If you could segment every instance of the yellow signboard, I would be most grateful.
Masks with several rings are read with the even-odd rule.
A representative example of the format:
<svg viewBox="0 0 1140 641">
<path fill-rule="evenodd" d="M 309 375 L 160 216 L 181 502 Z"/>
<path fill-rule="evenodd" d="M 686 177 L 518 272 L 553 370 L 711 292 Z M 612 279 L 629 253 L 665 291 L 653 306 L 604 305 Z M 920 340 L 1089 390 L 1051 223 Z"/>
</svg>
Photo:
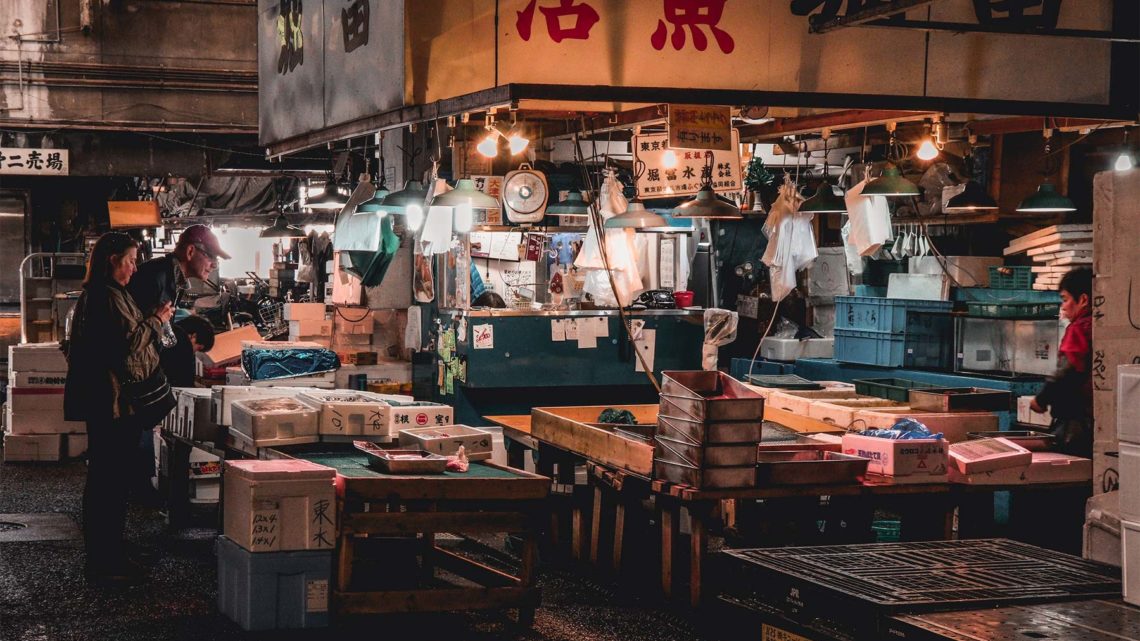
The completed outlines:
<svg viewBox="0 0 1140 641">
<path fill-rule="evenodd" d="M 733 150 L 731 134 L 731 108 L 726 106 L 679 105 L 670 104 L 668 108 L 668 146 L 673 149 L 702 149 Z"/>
</svg>

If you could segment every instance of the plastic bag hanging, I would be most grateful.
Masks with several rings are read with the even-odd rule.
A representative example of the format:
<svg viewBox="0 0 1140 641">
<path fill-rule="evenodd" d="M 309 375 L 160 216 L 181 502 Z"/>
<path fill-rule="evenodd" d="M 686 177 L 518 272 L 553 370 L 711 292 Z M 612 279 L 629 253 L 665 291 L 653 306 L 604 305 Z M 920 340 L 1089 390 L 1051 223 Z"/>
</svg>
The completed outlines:
<svg viewBox="0 0 1140 641">
<path fill-rule="evenodd" d="M 772 299 L 778 302 L 787 296 L 796 286 L 796 272 L 809 267 L 814 261 L 818 254 L 815 244 L 812 214 L 798 212 L 801 199 L 793 183 L 786 179 L 764 229 L 770 240 L 762 260 L 769 268 Z"/>
<path fill-rule="evenodd" d="M 583 247 L 575 261 L 575 266 L 586 271 L 583 291 L 590 294 L 599 305 L 614 307 L 627 305 L 644 289 L 637 265 L 636 244 L 633 229 L 602 229 L 600 234 L 595 217 L 591 216 Z M 609 169 L 601 186 L 599 199 L 597 204 L 602 221 L 624 212 L 629 204 L 622 193 L 622 188 L 613 171 Z M 601 242 L 605 243 L 605 253 L 608 260 L 610 273 L 606 271 L 606 262 L 603 258 Z M 613 287 L 610 282 L 611 273 L 613 280 Z"/>
<path fill-rule="evenodd" d="M 717 369 L 718 351 L 719 347 L 733 342 L 737 337 L 738 317 L 737 312 L 714 308 L 705 309 L 703 317 L 705 333 L 702 349 L 702 368 L 706 371 L 713 371 Z"/>
</svg>

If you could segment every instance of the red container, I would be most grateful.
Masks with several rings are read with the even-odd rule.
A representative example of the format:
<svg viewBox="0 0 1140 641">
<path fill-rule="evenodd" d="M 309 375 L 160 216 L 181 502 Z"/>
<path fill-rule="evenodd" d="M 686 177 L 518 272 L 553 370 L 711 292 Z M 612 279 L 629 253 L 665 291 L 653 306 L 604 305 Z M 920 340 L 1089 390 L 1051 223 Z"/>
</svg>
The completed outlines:
<svg viewBox="0 0 1140 641">
<path fill-rule="evenodd" d="M 694 296 L 694 292 L 685 290 L 687 291 L 675 291 L 673 294 L 676 308 L 682 308 L 692 306 Z"/>
</svg>

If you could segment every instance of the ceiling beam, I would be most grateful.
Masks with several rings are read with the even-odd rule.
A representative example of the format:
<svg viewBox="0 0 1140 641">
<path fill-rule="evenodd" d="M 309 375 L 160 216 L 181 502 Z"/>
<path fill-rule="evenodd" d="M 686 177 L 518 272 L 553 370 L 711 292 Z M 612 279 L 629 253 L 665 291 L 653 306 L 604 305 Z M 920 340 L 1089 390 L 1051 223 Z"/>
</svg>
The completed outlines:
<svg viewBox="0 0 1140 641">
<path fill-rule="evenodd" d="M 881 125 L 890 122 L 907 122 L 931 118 L 937 112 L 873 110 L 844 110 L 793 118 L 785 118 L 758 125 L 747 125 L 739 128 L 741 142 L 753 142 L 778 139 L 786 136 L 818 133 L 825 128 L 833 130 L 856 129 L 869 126 Z"/>
<path fill-rule="evenodd" d="M 861 25 L 869 22 L 894 16 L 905 12 L 911 9 L 931 4 L 936 0 L 895 0 L 889 4 L 873 6 L 839 17 L 818 24 L 814 21 L 810 21 L 809 33 L 825 33 L 847 27 Z"/>
<path fill-rule="evenodd" d="M 1090 129 L 1108 125 L 1121 126 L 1132 123 L 1093 119 L 1067 118 L 1048 118 L 1027 116 L 974 121 L 968 122 L 966 126 L 974 135 L 993 135 L 1043 131 L 1047 126 L 1052 129 L 1073 131 L 1083 129 Z"/>
</svg>

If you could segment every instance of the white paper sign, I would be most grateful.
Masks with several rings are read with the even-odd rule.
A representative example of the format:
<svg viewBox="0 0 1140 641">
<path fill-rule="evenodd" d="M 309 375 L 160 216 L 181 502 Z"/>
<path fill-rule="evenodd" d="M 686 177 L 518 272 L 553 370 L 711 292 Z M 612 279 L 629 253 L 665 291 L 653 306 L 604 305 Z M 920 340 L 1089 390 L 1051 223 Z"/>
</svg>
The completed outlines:
<svg viewBox="0 0 1140 641">
<path fill-rule="evenodd" d="M 595 336 L 602 338 L 609 336 L 609 322 L 607 317 L 602 316 L 594 319 L 595 326 L 594 331 Z"/>
<path fill-rule="evenodd" d="M 328 610 L 329 597 L 328 588 L 328 580 L 323 579 L 308 581 L 306 587 L 306 612 L 324 612 Z"/>
<path fill-rule="evenodd" d="M 737 130 L 733 130 L 733 143 L 730 151 L 712 151 L 711 168 L 706 168 L 706 150 L 678 149 L 668 149 L 668 134 L 660 134 L 633 136 L 634 163 L 643 162 L 645 167 L 636 180 L 637 187 L 642 198 L 658 198 L 697 194 L 707 178 L 715 191 L 728 193 L 741 191 L 742 181 Z"/>
<path fill-rule="evenodd" d="M 69 174 L 69 151 L 65 149 L 37 148 L 10 148 L 0 147 L 0 175 L 56 175 L 60 176 Z"/>
<path fill-rule="evenodd" d="M 596 324 L 593 318 L 580 319 L 577 324 L 578 346 L 579 349 L 593 349 L 597 347 Z"/>
<path fill-rule="evenodd" d="M 579 336 L 578 319 L 571 318 L 564 321 L 564 328 L 566 340 L 578 341 Z"/>
<path fill-rule="evenodd" d="M 566 338 L 563 319 L 553 319 L 551 322 L 551 338 L 552 342 L 565 342 Z"/>
<path fill-rule="evenodd" d="M 473 326 L 474 349 L 493 349 L 494 345 L 493 329 L 493 325 L 489 324 L 483 324 Z"/>
<path fill-rule="evenodd" d="M 655 346 L 655 329 L 642 329 L 640 333 L 640 337 L 635 340 L 635 346 L 642 357 L 635 359 L 635 371 L 642 372 L 646 370 L 642 365 L 642 359 L 645 363 L 645 366 L 652 370 L 654 369 Z"/>
</svg>

